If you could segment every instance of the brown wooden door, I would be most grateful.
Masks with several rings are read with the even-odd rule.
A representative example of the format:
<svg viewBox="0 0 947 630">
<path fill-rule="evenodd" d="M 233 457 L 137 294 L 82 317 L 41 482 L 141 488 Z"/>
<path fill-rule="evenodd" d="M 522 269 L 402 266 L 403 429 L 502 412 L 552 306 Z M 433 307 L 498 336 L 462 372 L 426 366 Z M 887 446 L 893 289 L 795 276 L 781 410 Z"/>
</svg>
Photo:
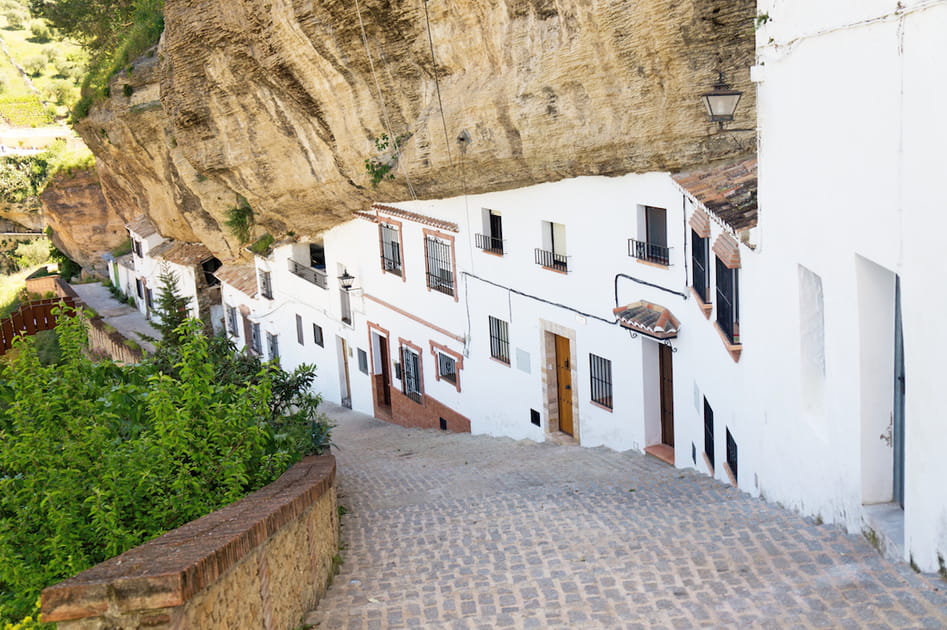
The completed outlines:
<svg viewBox="0 0 947 630">
<path fill-rule="evenodd" d="M 386 406 L 391 406 L 390 383 L 390 370 L 389 365 L 388 342 L 388 338 L 379 338 L 379 357 L 382 368 L 382 381 L 381 385 L 382 389 L 382 403 Z"/>
<path fill-rule="evenodd" d="M 672 358 L 672 349 L 668 346 L 660 344 L 659 351 L 660 387 L 662 443 L 674 447 L 673 400 L 673 381 Z"/>
<path fill-rule="evenodd" d="M 570 435 L 574 435 L 573 410 L 573 399 L 571 369 L 571 356 L 569 339 L 556 335 L 555 342 L 559 422 L 559 430 Z"/>
</svg>

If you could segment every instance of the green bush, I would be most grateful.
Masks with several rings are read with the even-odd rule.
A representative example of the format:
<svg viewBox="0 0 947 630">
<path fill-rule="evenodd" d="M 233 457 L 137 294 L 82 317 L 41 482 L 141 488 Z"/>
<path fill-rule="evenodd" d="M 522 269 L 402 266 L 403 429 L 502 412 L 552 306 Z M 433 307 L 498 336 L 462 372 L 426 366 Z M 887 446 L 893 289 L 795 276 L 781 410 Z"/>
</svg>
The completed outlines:
<svg viewBox="0 0 947 630">
<path fill-rule="evenodd" d="M 0 621 L 20 619 L 32 612 L 40 589 L 231 502 L 273 480 L 306 453 L 323 450 L 328 442 L 314 443 L 314 436 L 324 436 L 328 424 L 317 412 L 319 397 L 308 393 L 315 371 L 307 365 L 291 374 L 236 352 L 226 338 L 202 336 L 199 322 L 191 320 L 182 325 L 182 343 L 157 360 L 126 367 L 88 359 L 85 327 L 80 317 L 61 319 L 58 328 L 59 365 L 44 365 L 31 338 L 17 341 L 14 361 L 0 375 L 0 517 Z"/>
<path fill-rule="evenodd" d="M 226 213 L 225 225 L 234 236 L 243 244 L 249 242 L 251 234 L 251 230 L 254 223 L 254 213 L 248 201 L 242 196 L 238 195 L 237 206 L 229 209 Z"/>
<path fill-rule="evenodd" d="M 48 238 L 44 237 L 40 237 L 26 242 L 20 243 L 15 250 L 15 259 L 19 269 L 25 269 L 41 265 L 49 261 L 52 244 Z"/>
<path fill-rule="evenodd" d="M 36 77 L 40 75 L 47 65 L 47 60 L 45 56 L 41 55 L 35 55 L 26 59 L 23 63 L 23 67 L 31 76 Z"/>
<path fill-rule="evenodd" d="M 50 28 L 44 20 L 35 20 L 30 23 L 30 29 L 33 41 L 39 43 L 45 43 L 50 41 L 52 36 Z"/>
<path fill-rule="evenodd" d="M 21 7 L 19 9 L 15 8 L 8 9 L 4 14 L 8 28 L 12 30 L 20 30 L 24 29 L 29 20 L 29 13 Z"/>
</svg>

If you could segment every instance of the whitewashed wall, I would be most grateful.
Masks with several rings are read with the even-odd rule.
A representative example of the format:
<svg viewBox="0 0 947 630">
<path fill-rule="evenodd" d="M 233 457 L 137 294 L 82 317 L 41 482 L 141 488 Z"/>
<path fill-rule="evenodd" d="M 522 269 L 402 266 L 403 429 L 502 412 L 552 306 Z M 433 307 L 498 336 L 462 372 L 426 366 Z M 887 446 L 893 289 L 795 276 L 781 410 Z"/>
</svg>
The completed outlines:
<svg viewBox="0 0 947 630">
<path fill-rule="evenodd" d="M 760 474 L 766 495 L 857 530 L 861 528 L 862 504 L 890 499 L 890 452 L 880 438 L 890 418 L 893 386 L 893 277 L 901 277 L 906 373 L 906 444 L 905 555 L 929 572 L 938 568 L 937 554 L 947 557 L 947 452 L 947 431 L 942 420 L 947 394 L 938 377 L 947 345 L 947 333 L 941 324 L 947 303 L 947 295 L 940 287 L 943 273 L 942 234 L 947 225 L 940 188 L 947 174 L 943 151 L 947 138 L 947 126 L 940 106 L 947 94 L 942 62 L 947 56 L 947 5 L 916 0 L 903 2 L 903 11 L 884 1 L 829 3 L 811 1 L 791 2 L 760 1 L 760 11 L 772 18 L 758 33 L 760 65 L 756 70 L 760 131 L 761 270 L 766 280 L 751 297 L 757 321 L 765 323 L 766 355 L 747 365 L 755 376 L 752 392 L 766 428 Z M 800 265 L 821 278 L 824 295 L 825 373 L 821 399 L 805 404 L 803 392 L 810 386 L 800 338 L 806 324 L 800 313 Z M 766 369 L 774 371 L 779 378 L 759 377 Z"/>
</svg>

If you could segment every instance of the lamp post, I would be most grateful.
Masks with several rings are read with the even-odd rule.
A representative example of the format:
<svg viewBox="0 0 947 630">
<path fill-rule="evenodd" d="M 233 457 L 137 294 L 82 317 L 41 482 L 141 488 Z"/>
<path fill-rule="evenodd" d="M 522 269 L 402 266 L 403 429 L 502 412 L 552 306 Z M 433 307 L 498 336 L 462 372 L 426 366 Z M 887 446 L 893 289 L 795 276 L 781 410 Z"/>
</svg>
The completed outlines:
<svg viewBox="0 0 947 630">
<path fill-rule="evenodd" d="M 717 122 L 722 129 L 725 123 L 733 120 L 735 110 L 742 96 L 742 92 L 731 89 L 729 85 L 724 80 L 723 73 L 720 71 L 717 82 L 711 91 L 700 94 L 703 100 L 710 118 L 711 122 Z"/>
</svg>

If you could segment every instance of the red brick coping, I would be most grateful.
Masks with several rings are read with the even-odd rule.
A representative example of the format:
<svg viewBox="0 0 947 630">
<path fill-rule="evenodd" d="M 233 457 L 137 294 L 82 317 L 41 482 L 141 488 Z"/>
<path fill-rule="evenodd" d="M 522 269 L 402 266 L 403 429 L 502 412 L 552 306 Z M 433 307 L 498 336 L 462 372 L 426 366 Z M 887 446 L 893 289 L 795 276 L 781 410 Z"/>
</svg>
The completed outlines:
<svg viewBox="0 0 947 630">
<path fill-rule="evenodd" d="M 56 622 L 98 616 L 107 611 L 110 603 L 119 605 L 120 612 L 180 606 L 213 583 L 284 526 L 303 514 L 334 486 L 336 467 L 334 455 L 306 457 L 271 484 L 234 503 L 156 538 L 62 582 L 47 588 L 42 593 L 42 616 L 44 622 Z"/>
</svg>

